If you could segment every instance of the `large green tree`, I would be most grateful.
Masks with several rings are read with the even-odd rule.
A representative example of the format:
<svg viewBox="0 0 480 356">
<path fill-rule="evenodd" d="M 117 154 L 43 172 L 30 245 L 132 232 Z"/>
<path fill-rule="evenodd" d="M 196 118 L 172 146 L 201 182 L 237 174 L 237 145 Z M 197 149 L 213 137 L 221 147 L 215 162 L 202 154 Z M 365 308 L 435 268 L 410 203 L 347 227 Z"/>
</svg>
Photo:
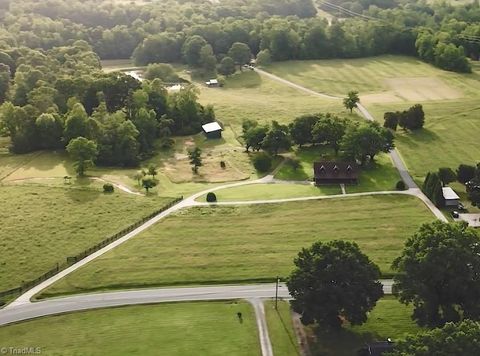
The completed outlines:
<svg viewBox="0 0 480 356">
<path fill-rule="evenodd" d="M 431 330 L 421 332 L 414 335 L 407 336 L 406 339 L 396 342 L 393 350 L 388 353 L 389 356 L 448 356 L 480 355 L 480 323 L 470 320 L 466 320 L 459 323 L 448 323 L 442 328 L 438 328 Z"/>
<path fill-rule="evenodd" d="M 67 151 L 71 157 L 74 162 L 74 167 L 77 173 L 80 177 L 84 176 L 86 170 L 94 165 L 94 162 L 98 154 L 97 146 L 96 143 L 83 137 L 78 137 L 71 140 L 67 146 Z"/>
<path fill-rule="evenodd" d="M 401 302 L 414 305 L 413 317 L 419 325 L 438 326 L 450 321 L 458 321 L 464 318 L 478 319 L 480 314 L 480 238 L 475 230 L 462 223 L 445 223 L 438 221 L 429 224 L 425 224 L 410 238 L 406 242 L 402 255 L 395 259 L 392 267 L 396 272 L 394 289 Z"/>
<path fill-rule="evenodd" d="M 354 325 L 363 324 L 367 319 L 368 312 L 373 309 L 378 299 L 384 295 L 382 285 L 378 280 L 380 276 L 380 270 L 366 255 L 362 253 L 356 243 L 345 241 L 334 240 L 326 243 L 316 242 L 309 248 L 304 248 L 294 260 L 295 268 L 288 279 L 287 284 L 290 293 L 293 299 L 291 303 L 293 310 L 300 314 L 302 323 L 307 324 L 317 323 L 321 328 L 339 329 L 345 320 Z"/>
<path fill-rule="evenodd" d="M 313 129 L 316 124 L 320 119 L 320 115 L 304 115 L 296 118 L 289 126 L 289 131 L 293 142 L 301 148 L 304 144 L 313 143 Z"/>
<path fill-rule="evenodd" d="M 376 155 L 382 152 L 389 152 L 394 146 L 394 139 L 393 135 L 389 130 L 382 127 L 377 123 L 368 122 L 355 125 L 350 125 L 347 129 L 345 134 L 342 139 L 340 146 L 348 158 L 360 161 L 363 166 L 368 160 L 373 161 Z"/>
<path fill-rule="evenodd" d="M 252 54 L 250 49 L 248 45 L 244 43 L 238 42 L 237 42 L 233 44 L 228 53 L 228 56 L 232 58 L 236 64 L 241 66 L 241 65 L 249 63 L 252 57 Z"/>
<path fill-rule="evenodd" d="M 272 155 L 277 155 L 279 151 L 284 150 L 289 150 L 292 144 L 288 128 L 288 126 L 279 124 L 277 121 L 272 121 L 270 128 L 262 142 L 262 148 Z"/>
<path fill-rule="evenodd" d="M 337 156 L 340 149 L 340 145 L 343 138 L 346 132 L 348 125 L 347 121 L 332 115 L 326 115 L 318 120 L 315 124 L 312 129 L 313 142 L 318 143 L 325 143 L 333 149 Z"/>
</svg>

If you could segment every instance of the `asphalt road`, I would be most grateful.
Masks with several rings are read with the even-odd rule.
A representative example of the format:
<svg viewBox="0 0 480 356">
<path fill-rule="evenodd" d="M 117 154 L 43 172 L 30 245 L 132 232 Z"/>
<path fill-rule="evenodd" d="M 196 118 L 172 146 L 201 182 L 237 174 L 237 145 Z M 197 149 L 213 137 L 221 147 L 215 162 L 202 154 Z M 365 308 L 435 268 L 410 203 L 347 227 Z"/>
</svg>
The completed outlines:
<svg viewBox="0 0 480 356">
<path fill-rule="evenodd" d="M 0 326 L 13 323 L 45 316 L 92 309 L 121 306 L 170 302 L 202 301 L 246 299 L 250 301 L 275 297 L 275 284 L 256 284 L 254 285 L 233 285 L 211 286 L 164 288 L 125 291 L 89 294 L 84 294 L 66 297 L 50 299 L 38 302 L 26 302 L 8 306 L 0 311 Z M 385 294 L 391 294 L 393 280 L 381 280 Z M 278 297 L 285 299 L 290 298 L 287 288 L 284 284 L 280 284 Z"/>
</svg>

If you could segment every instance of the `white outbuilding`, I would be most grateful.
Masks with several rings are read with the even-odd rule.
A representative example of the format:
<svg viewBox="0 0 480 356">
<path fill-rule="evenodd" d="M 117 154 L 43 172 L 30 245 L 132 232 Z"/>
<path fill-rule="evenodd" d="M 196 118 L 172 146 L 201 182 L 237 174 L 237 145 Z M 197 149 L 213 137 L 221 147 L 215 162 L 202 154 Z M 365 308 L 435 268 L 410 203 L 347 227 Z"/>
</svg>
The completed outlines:
<svg viewBox="0 0 480 356">
<path fill-rule="evenodd" d="M 444 200 L 445 198 L 445 206 L 448 207 L 458 207 L 458 206 L 460 202 L 460 198 L 451 187 L 443 187 L 442 189 Z"/>
</svg>

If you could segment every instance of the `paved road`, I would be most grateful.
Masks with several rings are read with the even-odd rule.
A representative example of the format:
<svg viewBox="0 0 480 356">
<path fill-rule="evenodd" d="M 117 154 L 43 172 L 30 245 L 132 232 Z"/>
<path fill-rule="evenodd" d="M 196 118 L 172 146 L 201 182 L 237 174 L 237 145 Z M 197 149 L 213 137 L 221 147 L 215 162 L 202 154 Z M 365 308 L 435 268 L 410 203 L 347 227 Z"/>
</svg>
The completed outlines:
<svg viewBox="0 0 480 356">
<path fill-rule="evenodd" d="M 0 311 L 0 326 L 15 322 L 46 316 L 76 311 L 120 306 L 170 302 L 228 300 L 240 299 L 255 300 L 275 297 L 275 284 L 256 284 L 254 285 L 233 285 L 163 288 L 123 291 L 102 293 L 86 294 L 50 299 L 38 302 L 27 301 L 21 304 L 10 305 Z M 284 299 L 291 298 L 286 287 L 282 282 L 279 286 L 279 297 Z M 381 280 L 385 294 L 391 294 L 393 280 Z"/>
</svg>

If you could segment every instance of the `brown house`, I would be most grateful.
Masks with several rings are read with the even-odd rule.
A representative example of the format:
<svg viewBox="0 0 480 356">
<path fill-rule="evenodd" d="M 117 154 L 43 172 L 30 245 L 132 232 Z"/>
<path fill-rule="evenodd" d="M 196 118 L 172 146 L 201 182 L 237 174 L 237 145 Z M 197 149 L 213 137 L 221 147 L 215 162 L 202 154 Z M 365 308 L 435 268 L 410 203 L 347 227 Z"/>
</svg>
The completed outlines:
<svg viewBox="0 0 480 356">
<path fill-rule="evenodd" d="M 329 184 L 357 184 L 358 180 L 358 167 L 355 163 L 341 162 L 337 162 L 329 161 L 327 162 L 314 162 L 314 180 L 316 185 Z"/>
</svg>

